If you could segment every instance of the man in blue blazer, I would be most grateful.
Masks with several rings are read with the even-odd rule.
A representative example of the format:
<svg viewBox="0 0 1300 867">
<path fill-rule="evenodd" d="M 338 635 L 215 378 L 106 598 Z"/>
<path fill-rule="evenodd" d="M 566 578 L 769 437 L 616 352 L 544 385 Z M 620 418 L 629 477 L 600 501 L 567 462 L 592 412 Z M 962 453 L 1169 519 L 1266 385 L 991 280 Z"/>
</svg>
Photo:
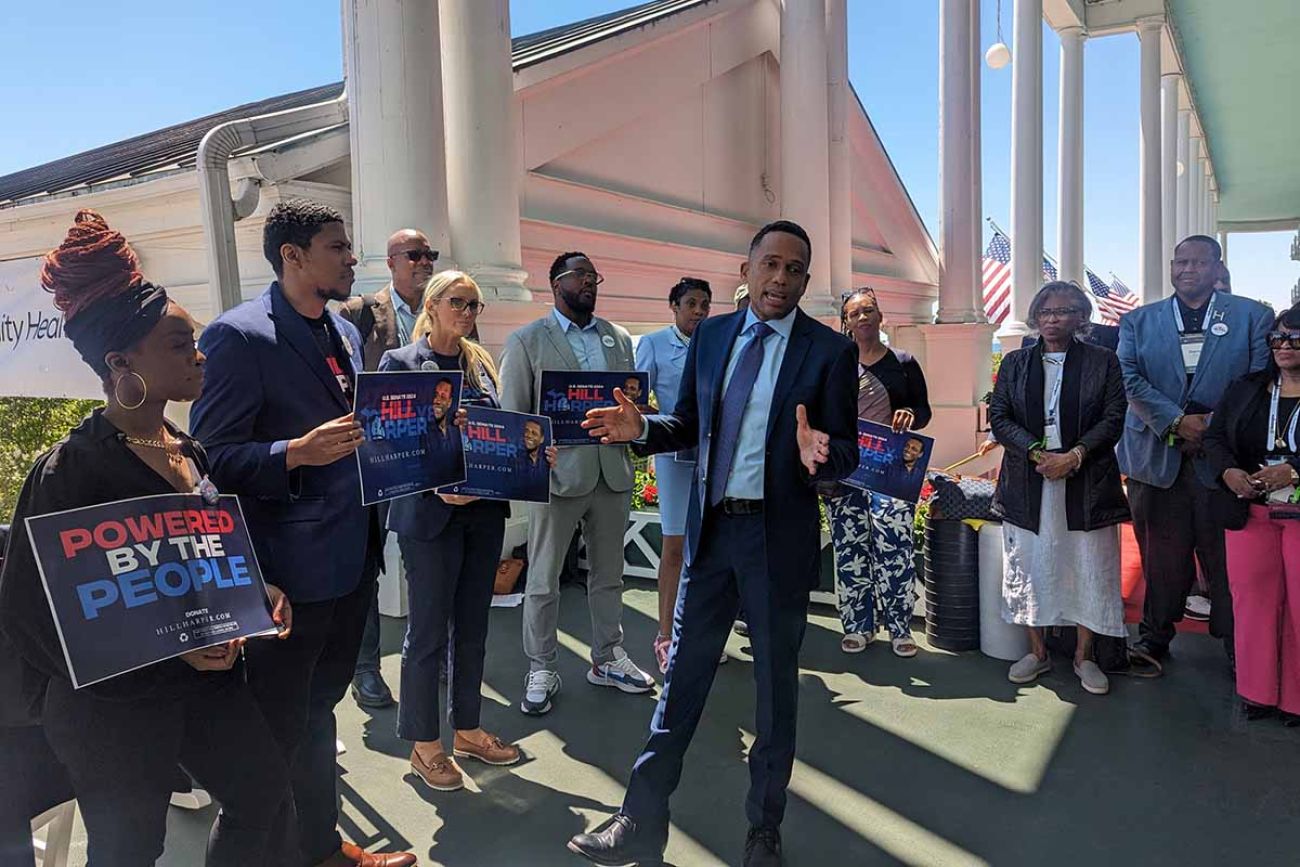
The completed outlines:
<svg viewBox="0 0 1300 867">
<path fill-rule="evenodd" d="M 621 811 L 593 833 L 574 836 L 568 847 L 599 865 L 659 860 L 667 840 L 669 798 L 679 779 L 684 755 L 700 718 L 729 629 L 743 598 L 754 651 L 757 738 L 748 758 L 752 782 L 745 808 L 750 824 L 743 863 L 748 867 L 780 864 L 780 826 L 794 757 L 799 651 L 805 630 L 809 592 L 819 584 L 820 530 L 815 482 L 842 479 L 856 467 L 857 351 L 851 342 L 797 309 L 808 283 L 811 244 L 799 225 L 779 220 L 760 229 L 741 270 L 752 292 L 749 309 L 702 321 L 691 341 L 675 412 L 646 418 L 620 392 L 618 407 L 591 411 L 584 425 L 604 442 L 638 441 L 641 453 L 665 453 L 698 446 L 699 456 L 686 525 L 686 567 L 679 590 L 667 679 L 654 714 L 646 747 L 635 763 Z"/>
<path fill-rule="evenodd" d="M 1135 534 L 1141 552 L 1146 594 L 1140 637 L 1134 649 L 1157 660 L 1166 656 L 1195 577 L 1198 558 L 1211 592 L 1210 633 L 1222 639 L 1230 661 L 1234 658 L 1232 604 L 1227 582 L 1223 528 L 1216 517 L 1215 498 L 1226 495 L 1202 455 L 1202 438 L 1229 382 L 1264 367 L 1270 359 L 1266 339 L 1274 318 L 1268 307 L 1256 301 L 1213 290 L 1221 271 L 1221 247 L 1212 237 L 1194 234 L 1178 244 L 1170 267 L 1175 296 L 1142 306 L 1122 317 L 1118 353 L 1129 403 L 1124 434 L 1116 450 L 1122 473 L 1126 474 Z"/>
<path fill-rule="evenodd" d="M 199 345 L 206 358 L 204 391 L 191 412 L 193 434 L 206 446 L 219 490 L 239 495 L 263 574 L 287 593 L 294 608 L 293 631 L 285 642 L 251 642 L 245 649 L 248 682 L 291 767 L 300 846 L 304 864 L 412 865 L 412 855 L 371 855 L 339 837 L 335 761 L 336 730 L 334 709 L 350 685 L 383 551 L 375 509 L 361 505 L 358 467 L 353 455 L 363 436 L 351 413 L 356 372 L 363 368 L 358 330 L 325 306 L 349 297 L 356 263 L 341 215 L 330 207 L 301 200 L 278 203 L 267 216 L 262 247 L 278 278 L 260 297 L 224 313 L 204 330 Z"/>
</svg>

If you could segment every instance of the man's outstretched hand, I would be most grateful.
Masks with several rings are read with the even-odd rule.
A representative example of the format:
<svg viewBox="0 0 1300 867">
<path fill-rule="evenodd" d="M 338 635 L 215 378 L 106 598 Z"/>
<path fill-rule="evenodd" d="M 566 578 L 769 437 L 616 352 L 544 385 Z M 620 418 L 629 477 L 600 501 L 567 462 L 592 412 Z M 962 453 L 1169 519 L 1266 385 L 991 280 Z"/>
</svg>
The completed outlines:
<svg viewBox="0 0 1300 867">
<path fill-rule="evenodd" d="M 618 387 L 612 391 L 617 404 L 612 407 L 590 409 L 581 425 L 594 438 L 599 438 L 602 444 L 629 442 L 637 439 L 642 435 L 644 427 L 643 415 L 637 407 Z"/>
<path fill-rule="evenodd" d="M 797 441 L 800 451 L 801 462 L 810 475 L 815 475 L 819 467 L 829 459 L 829 435 L 812 428 L 808 421 L 806 407 L 801 404 L 796 407 L 797 429 Z"/>
</svg>

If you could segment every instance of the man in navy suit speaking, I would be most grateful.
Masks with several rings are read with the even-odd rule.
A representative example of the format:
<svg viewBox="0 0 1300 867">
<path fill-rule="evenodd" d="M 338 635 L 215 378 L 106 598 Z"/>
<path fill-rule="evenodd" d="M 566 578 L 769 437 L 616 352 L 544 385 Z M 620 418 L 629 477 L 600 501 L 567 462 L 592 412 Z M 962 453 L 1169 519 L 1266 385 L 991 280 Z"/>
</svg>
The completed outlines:
<svg viewBox="0 0 1300 867">
<path fill-rule="evenodd" d="M 598 865 L 660 860 L 667 840 L 669 798 L 679 780 L 685 752 L 699 721 L 728 632 L 743 599 L 754 651 L 757 737 L 749 756 L 751 787 L 745 804 L 749 824 L 744 860 L 746 867 L 780 865 L 780 829 L 794 757 L 799 651 L 804 634 L 810 590 L 818 586 L 820 533 L 815 482 L 842 479 L 856 467 L 857 351 L 851 342 L 797 309 L 809 281 L 811 244 L 799 225 L 779 220 L 758 231 L 741 271 L 751 291 L 749 308 L 701 322 L 690 346 L 674 414 L 643 417 L 629 397 L 616 389 L 617 407 L 592 410 L 584 426 L 604 443 L 633 442 L 638 453 L 653 454 L 698 447 L 699 459 L 687 516 L 686 567 L 678 596 L 667 679 L 652 720 L 648 742 L 634 766 L 621 811 L 593 833 L 574 836 L 568 847 Z"/>
</svg>

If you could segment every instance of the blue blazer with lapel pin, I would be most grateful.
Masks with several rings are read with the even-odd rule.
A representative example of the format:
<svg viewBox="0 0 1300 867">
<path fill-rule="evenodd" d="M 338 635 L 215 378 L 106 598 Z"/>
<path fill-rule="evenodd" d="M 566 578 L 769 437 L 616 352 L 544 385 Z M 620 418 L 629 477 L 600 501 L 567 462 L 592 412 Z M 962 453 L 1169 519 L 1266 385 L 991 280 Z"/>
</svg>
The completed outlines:
<svg viewBox="0 0 1300 867">
<path fill-rule="evenodd" d="M 192 433 L 207 449 L 215 483 L 222 492 L 239 495 L 264 578 L 282 588 L 294 603 L 336 599 L 354 590 L 362 577 L 373 511 L 362 505 L 357 458 L 351 455 L 324 467 L 301 467 L 288 471 L 286 461 L 287 443 L 326 422 L 352 412 L 302 316 L 290 305 L 277 281 L 258 298 L 244 303 L 216 319 L 203 330 L 198 347 L 207 357 L 204 388 L 191 413 Z M 354 373 L 363 369 L 358 330 L 329 309 L 326 314 L 342 340 Z"/>
<path fill-rule="evenodd" d="M 769 579 L 773 584 L 803 591 L 819 586 L 820 538 L 815 481 L 838 480 L 850 474 L 858 464 L 856 411 L 858 387 L 856 347 L 847 339 L 798 310 L 780 368 L 770 410 L 764 475 L 765 523 Z M 686 524 L 686 557 L 689 564 L 699 549 L 706 504 L 712 442 L 721 408 L 722 386 L 730 354 L 743 326 L 747 310 L 702 320 L 691 340 L 675 410 L 670 414 L 650 416 L 646 442 L 633 448 L 642 453 L 671 452 L 698 446 L 698 460 Z M 805 404 L 811 426 L 830 435 L 830 456 L 815 477 L 808 475 L 799 458 L 795 407 Z"/>
<path fill-rule="evenodd" d="M 1231 381 L 1265 367 L 1270 357 L 1266 339 L 1274 319 L 1272 310 L 1255 300 L 1220 292 L 1215 295 L 1209 320 L 1204 323 L 1205 341 L 1195 375 L 1188 384 L 1172 297 L 1152 302 L 1122 316 L 1118 351 L 1128 402 L 1124 434 L 1116 450 L 1121 472 L 1134 479 L 1163 489 L 1172 486 L 1178 474 L 1184 454 L 1166 441 L 1164 433 L 1186 406 L 1216 408 Z M 1202 455 L 1193 459 L 1197 475 L 1207 487 L 1218 487 L 1218 481 Z"/>
</svg>

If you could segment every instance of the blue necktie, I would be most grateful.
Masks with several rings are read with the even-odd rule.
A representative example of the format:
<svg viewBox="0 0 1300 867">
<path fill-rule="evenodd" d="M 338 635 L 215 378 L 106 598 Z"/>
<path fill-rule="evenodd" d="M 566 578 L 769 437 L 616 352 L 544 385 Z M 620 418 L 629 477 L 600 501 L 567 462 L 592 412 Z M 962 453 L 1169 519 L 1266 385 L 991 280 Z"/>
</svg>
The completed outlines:
<svg viewBox="0 0 1300 867">
<path fill-rule="evenodd" d="M 718 426 L 712 472 L 709 479 L 709 503 L 715 506 L 722 501 L 734 461 L 743 415 L 764 358 L 764 342 L 766 337 L 775 331 L 764 322 L 756 322 L 747 329 L 752 338 L 742 350 L 723 398 Z"/>
</svg>

